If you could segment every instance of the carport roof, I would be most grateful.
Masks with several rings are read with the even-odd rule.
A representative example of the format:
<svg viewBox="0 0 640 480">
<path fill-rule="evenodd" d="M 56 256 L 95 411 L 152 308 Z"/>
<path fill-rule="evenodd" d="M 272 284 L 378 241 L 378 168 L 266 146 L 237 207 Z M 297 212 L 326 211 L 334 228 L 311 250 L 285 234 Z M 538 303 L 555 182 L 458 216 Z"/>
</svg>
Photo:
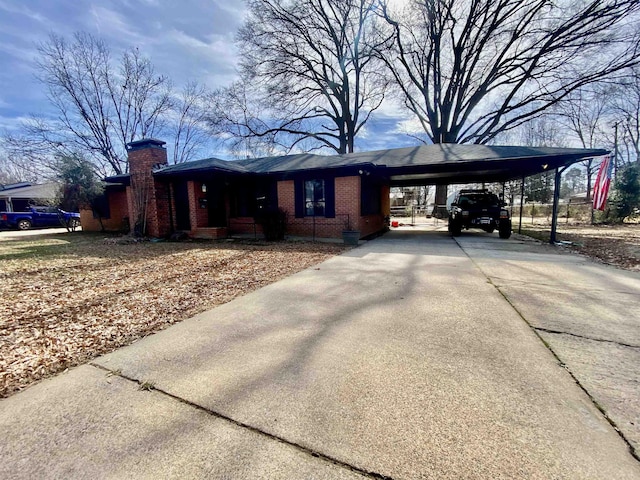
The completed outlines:
<svg viewBox="0 0 640 480">
<path fill-rule="evenodd" d="M 54 183 L 47 183 L 34 185 L 29 184 L 8 188 L 0 190 L 0 198 L 25 199 L 52 199 L 56 197 L 56 192 L 58 185 Z"/>
<path fill-rule="evenodd" d="M 231 161 L 212 158 L 170 166 L 156 172 L 156 176 L 179 176 L 211 173 L 215 171 L 242 174 L 280 174 L 353 167 L 370 168 L 390 178 L 392 185 L 428 183 L 435 184 L 464 183 L 486 181 L 506 181 L 569 165 L 582 160 L 606 155 L 608 150 L 540 147 L 468 145 L 454 144 L 437 144 L 337 155 L 300 154 Z"/>
</svg>

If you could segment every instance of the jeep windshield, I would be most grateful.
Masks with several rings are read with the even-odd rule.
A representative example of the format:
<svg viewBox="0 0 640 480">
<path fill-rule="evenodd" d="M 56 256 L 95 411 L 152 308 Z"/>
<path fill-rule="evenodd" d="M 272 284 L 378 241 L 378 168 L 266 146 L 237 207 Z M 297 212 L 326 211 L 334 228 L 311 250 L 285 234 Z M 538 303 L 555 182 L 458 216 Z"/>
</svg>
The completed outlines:
<svg viewBox="0 0 640 480">
<path fill-rule="evenodd" d="M 458 205 L 461 207 L 500 207 L 500 200 L 496 195 L 488 193 L 478 193 L 476 194 L 470 193 L 466 194 L 463 194 L 459 196 Z"/>
</svg>

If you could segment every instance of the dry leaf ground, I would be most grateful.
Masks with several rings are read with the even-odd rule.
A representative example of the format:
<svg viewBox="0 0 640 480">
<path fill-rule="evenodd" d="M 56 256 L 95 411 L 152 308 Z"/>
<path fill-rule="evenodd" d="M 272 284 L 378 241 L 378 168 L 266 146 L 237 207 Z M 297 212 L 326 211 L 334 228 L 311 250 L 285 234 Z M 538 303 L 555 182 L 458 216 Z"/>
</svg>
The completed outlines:
<svg viewBox="0 0 640 480">
<path fill-rule="evenodd" d="M 563 242 L 571 242 L 564 247 L 570 250 L 587 256 L 607 264 L 633 271 L 640 271 L 640 224 L 635 223 L 631 224 L 611 225 L 558 225 L 558 231 L 557 240 Z M 538 225 L 523 225 L 523 233 L 548 242 L 550 230 L 548 226 Z M 514 225 L 514 232 L 518 227 Z"/>
<path fill-rule="evenodd" d="M 0 396 L 5 397 L 43 378 L 132 342 L 142 337 L 320 262 L 345 250 L 341 245 L 317 243 L 262 243 L 258 242 L 222 243 L 149 243 L 118 244 L 102 235 L 75 233 L 54 235 L 40 235 L 0 240 L 0 392 Z"/>
<path fill-rule="evenodd" d="M 5 397 L 43 378 L 127 344 L 156 331 L 322 261 L 345 250 L 341 245 L 313 243 L 261 243 L 257 242 L 223 243 L 149 243 L 119 244 L 105 239 L 104 235 L 76 234 L 40 235 L 0 240 L 0 397 Z M 614 226 L 560 225 L 558 239 L 571 242 L 566 248 L 627 270 L 640 271 L 640 224 Z M 542 225 L 527 225 L 522 232 L 548 241 L 549 227 Z"/>
</svg>

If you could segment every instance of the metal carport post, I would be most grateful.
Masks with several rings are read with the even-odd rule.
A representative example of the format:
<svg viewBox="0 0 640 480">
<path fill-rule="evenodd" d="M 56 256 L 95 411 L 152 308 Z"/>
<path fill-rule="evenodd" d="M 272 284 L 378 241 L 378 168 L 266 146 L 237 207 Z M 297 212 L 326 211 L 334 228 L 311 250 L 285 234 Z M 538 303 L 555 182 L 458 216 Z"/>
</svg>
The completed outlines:
<svg viewBox="0 0 640 480">
<path fill-rule="evenodd" d="M 561 178 L 562 174 L 569 166 L 565 166 L 563 169 L 557 168 L 555 169 L 554 186 L 553 206 L 552 215 L 552 222 L 549 243 L 554 244 L 556 243 L 557 225 L 557 219 L 559 202 Z"/>
</svg>

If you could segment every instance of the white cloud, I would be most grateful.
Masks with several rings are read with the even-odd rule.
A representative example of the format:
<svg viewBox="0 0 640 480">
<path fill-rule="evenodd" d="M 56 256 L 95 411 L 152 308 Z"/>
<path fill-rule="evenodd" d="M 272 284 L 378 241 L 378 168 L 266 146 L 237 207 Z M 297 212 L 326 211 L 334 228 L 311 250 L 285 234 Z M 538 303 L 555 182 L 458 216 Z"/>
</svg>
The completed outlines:
<svg viewBox="0 0 640 480">
<path fill-rule="evenodd" d="M 118 43 L 131 45 L 143 49 L 148 45 L 154 42 L 155 35 L 151 36 L 143 34 L 137 27 L 136 23 L 130 23 L 130 19 L 118 12 L 104 6 L 98 5 L 92 5 L 90 12 L 91 21 L 93 22 L 93 33 L 108 40 L 117 40 Z"/>
<path fill-rule="evenodd" d="M 23 3 L 12 3 L 4 1 L 0 1 L 0 9 L 6 13 L 15 14 L 26 17 L 31 20 L 42 24 L 46 24 L 47 20 L 43 15 L 39 13 L 34 11 L 27 6 Z"/>
</svg>

